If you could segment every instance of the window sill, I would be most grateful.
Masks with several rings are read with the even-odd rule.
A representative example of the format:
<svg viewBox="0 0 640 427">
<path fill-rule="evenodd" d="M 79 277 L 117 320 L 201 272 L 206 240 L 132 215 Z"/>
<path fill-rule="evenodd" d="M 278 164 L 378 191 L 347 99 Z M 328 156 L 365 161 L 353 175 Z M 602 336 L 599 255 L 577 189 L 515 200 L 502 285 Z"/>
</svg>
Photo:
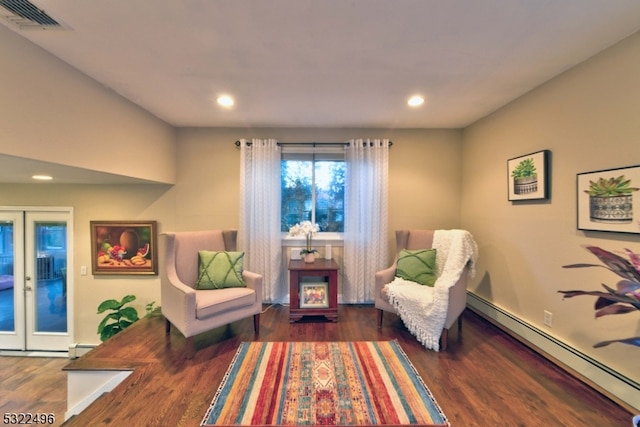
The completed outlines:
<svg viewBox="0 0 640 427">
<path fill-rule="evenodd" d="M 343 233 L 331 232 L 332 233 L 320 233 L 312 238 L 312 246 L 318 246 L 328 244 L 335 246 L 343 246 Z M 306 239 L 303 237 L 290 237 L 285 233 L 283 233 L 282 238 L 282 247 L 306 247 Z"/>
</svg>

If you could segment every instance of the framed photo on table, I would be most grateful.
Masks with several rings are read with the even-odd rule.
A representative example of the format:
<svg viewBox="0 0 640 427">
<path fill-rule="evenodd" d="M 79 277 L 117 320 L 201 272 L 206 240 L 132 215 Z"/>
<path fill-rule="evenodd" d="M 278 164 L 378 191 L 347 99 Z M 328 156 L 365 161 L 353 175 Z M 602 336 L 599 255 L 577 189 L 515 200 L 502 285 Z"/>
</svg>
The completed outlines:
<svg viewBox="0 0 640 427">
<path fill-rule="evenodd" d="M 96 275 L 158 275 L 156 227 L 156 221 L 90 221 L 91 237 L 92 273 Z"/>
<path fill-rule="evenodd" d="M 314 283 L 309 282 L 300 284 L 300 308 L 328 308 L 329 306 L 328 283 L 322 283 L 316 282 Z"/>
</svg>

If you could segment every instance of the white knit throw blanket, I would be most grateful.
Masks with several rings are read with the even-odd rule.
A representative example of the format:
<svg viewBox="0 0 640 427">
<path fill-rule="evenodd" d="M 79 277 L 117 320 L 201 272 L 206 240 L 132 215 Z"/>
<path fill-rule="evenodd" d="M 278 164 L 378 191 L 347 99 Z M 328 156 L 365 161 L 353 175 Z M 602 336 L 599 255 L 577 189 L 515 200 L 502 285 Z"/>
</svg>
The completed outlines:
<svg viewBox="0 0 640 427">
<path fill-rule="evenodd" d="M 436 230 L 434 233 L 433 246 L 436 250 L 436 264 L 438 277 L 433 287 L 425 286 L 396 277 L 392 282 L 386 285 L 389 300 L 409 330 L 426 348 L 439 351 L 439 340 L 446 320 L 449 295 L 449 288 L 456 284 L 465 266 L 469 263 L 469 276 L 475 275 L 475 267 L 478 251 L 477 246 L 471 234 L 464 230 Z"/>
</svg>

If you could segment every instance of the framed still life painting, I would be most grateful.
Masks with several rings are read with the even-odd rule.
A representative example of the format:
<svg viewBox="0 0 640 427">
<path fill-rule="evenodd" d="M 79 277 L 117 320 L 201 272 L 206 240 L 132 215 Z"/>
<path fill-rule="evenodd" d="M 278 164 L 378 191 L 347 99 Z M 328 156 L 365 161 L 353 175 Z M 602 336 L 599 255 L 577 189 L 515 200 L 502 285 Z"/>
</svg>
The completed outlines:
<svg viewBox="0 0 640 427">
<path fill-rule="evenodd" d="M 90 221 L 91 231 L 92 271 L 93 275 L 107 274 L 138 275 L 158 275 L 156 232 L 156 221 Z"/>
<path fill-rule="evenodd" d="M 582 230 L 604 231 L 628 233 L 640 233 L 640 165 L 620 168 L 581 173 L 577 174 L 577 229 Z"/>
<path fill-rule="evenodd" d="M 543 150 L 541 151 L 509 159 L 507 163 L 508 197 L 508 201 L 531 200 L 544 200 L 549 198 L 549 182 L 548 178 L 549 174 L 549 150 Z"/>
</svg>

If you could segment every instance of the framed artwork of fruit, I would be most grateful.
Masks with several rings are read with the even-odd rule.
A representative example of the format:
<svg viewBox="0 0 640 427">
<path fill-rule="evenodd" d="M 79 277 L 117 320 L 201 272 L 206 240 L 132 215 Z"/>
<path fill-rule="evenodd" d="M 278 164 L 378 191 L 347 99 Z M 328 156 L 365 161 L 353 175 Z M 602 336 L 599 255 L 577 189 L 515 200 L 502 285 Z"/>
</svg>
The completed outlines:
<svg viewBox="0 0 640 427">
<path fill-rule="evenodd" d="M 157 248 L 157 225 L 155 221 L 91 221 L 92 274 L 97 275 L 121 274 L 148 275 L 158 275 Z"/>
</svg>

